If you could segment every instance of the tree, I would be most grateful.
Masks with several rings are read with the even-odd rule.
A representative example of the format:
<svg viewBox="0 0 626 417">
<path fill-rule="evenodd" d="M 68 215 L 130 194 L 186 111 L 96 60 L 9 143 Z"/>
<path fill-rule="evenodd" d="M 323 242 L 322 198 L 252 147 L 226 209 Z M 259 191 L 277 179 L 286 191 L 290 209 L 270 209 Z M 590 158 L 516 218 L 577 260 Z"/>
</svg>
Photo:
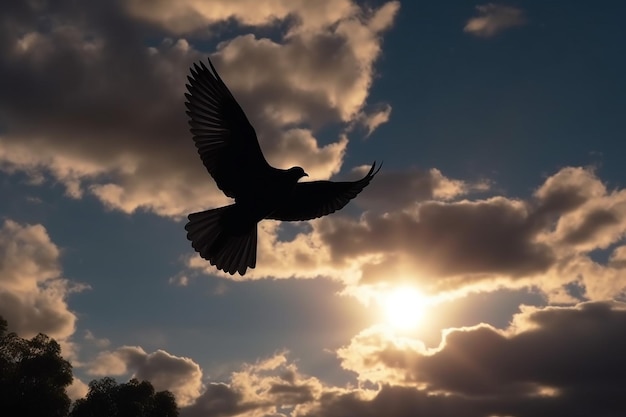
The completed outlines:
<svg viewBox="0 0 626 417">
<path fill-rule="evenodd" d="M 7 333 L 7 322 L 0 316 L 0 415 L 17 415 L 27 417 L 66 417 L 71 402 L 64 389 L 73 381 L 71 364 L 60 356 L 60 345 L 54 340 L 41 333 L 29 340 L 18 337 L 16 333 Z M 15 414 L 5 414 L 9 412 Z"/>
<path fill-rule="evenodd" d="M 150 382 L 146 381 L 140 382 L 136 379 L 132 379 L 127 383 L 118 385 L 113 378 L 107 377 L 98 380 L 94 380 L 89 383 L 89 391 L 86 398 L 76 400 L 69 417 L 178 417 L 178 409 L 173 394 L 168 391 L 156 392 Z"/>
<path fill-rule="evenodd" d="M 0 415 L 10 417 L 102 417 L 178 417 L 178 408 L 172 393 L 168 391 L 156 392 L 150 382 L 132 379 L 127 383 L 118 385 L 114 379 L 109 377 L 91 381 L 87 396 L 76 401 L 70 411 L 71 402 L 64 389 L 72 383 L 72 368 L 69 362 L 60 356 L 60 346 L 56 341 L 41 333 L 29 340 L 18 337 L 16 333 L 8 333 L 8 324 L 0 315 Z"/>
</svg>

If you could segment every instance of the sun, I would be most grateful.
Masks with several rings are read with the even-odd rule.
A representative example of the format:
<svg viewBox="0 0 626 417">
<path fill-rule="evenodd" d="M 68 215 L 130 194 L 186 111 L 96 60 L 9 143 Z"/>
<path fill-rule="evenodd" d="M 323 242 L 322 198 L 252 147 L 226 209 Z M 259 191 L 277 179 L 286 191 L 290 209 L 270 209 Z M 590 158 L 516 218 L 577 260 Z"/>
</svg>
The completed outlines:
<svg viewBox="0 0 626 417">
<path fill-rule="evenodd" d="M 409 330 L 413 329 L 419 325 L 423 318 L 425 306 L 425 297 L 416 289 L 409 286 L 403 286 L 392 289 L 382 296 L 382 305 L 386 319 L 389 325 L 400 330 Z"/>
</svg>

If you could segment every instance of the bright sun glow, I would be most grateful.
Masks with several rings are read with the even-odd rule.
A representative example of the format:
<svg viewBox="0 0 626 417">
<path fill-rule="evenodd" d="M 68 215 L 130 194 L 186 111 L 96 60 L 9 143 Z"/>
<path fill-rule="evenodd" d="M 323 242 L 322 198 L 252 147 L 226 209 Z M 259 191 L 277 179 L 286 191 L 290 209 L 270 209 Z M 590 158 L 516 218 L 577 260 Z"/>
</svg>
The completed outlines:
<svg viewBox="0 0 626 417">
<path fill-rule="evenodd" d="M 414 288 L 405 286 L 396 288 L 384 295 L 382 300 L 382 304 L 386 318 L 389 324 L 394 327 L 401 330 L 407 330 L 415 328 L 419 324 L 423 317 L 425 302 L 424 297 Z"/>
</svg>

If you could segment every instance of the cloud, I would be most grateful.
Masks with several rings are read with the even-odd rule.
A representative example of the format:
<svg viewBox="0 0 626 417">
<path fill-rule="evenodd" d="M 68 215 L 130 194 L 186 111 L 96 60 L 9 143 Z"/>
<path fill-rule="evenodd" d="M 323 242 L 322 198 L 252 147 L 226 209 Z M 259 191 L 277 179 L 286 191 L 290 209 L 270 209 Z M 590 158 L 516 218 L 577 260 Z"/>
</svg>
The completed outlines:
<svg viewBox="0 0 626 417">
<path fill-rule="evenodd" d="M 384 167 L 372 182 L 359 196 L 355 202 L 367 210 L 386 211 L 395 211 L 413 207 L 418 203 L 430 200 L 439 200 L 448 201 L 475 191 L 486 192 L 490 185 L 482 180 L 474 183 L 456 179 L 449 178 L 443 175 L 441 171 L 435 168 L 424 170 L 413 167 L 402 170 L 396 170 Z M 367 172 L 360 169 L 363 175 Z"/>
<path fill-rule="evenodd" d="M 219 383 L 210 383 L 200 398 L 192 405 L 181 410 L 181 417 L 190 417 L 208 415 L 233 416 L 262 407 L 260 404 L 244 401 L 242 394 L 230 388 L 227 384 Z"/>
<path fill-rule="evenodd" d="M 192 417 L 210 415 L 220 415 L 227 416 L 243 414 L 248 415 L 283 415 L 278 412 L 288 409 L 299 415 L 301 411 L 307 408 L 316 401 L 325 388 L 317 378 L 304 375 L 299 371 L 294 363 L 290 363 L 285 353 L 278 353 L 274 356 L 251 364 L 243 364 L 240 370 L 233 372 L 228 383 L 209 383 L 203 394 L 197 399 L 195 403 L 181 410 L 181 417 Z"/>
<path fill-rule="evenodd" d="M 63 343 L 75 332 L 76 315 L 67 306 L 67 297 L 71 292 L 83 290 L 84 286 L 73 284 L 61 277 L 60 259 L 60 250 L 51 240 L 45 228 L 41 225 L 24 225 L 6 219 L 0 228 L 0 314 L 8 321 L 10 330 L 15 332 L 21 337 L 30 338 L 39 333 L 44 333 Z"/>
<path fill-rule="evenodd" d="M 507 29 L 524 25 L 526 21 L 524 13 L 521 9 L 511 6 L 500 5 L 492 3 L 476 6 L 479 16 L 469 19 L 463 31 L 479 37 L 490 38 Z"/>
<path fill-rule="evenodd" d="M 371 11 L 350 1 L 330 2 L 312 8 L 308 2 L 269 2 L 262 9 L 229 2 L 212 2 L 209 9 L 202 2 L 188 1 L 174 7 L 165 2 L 132 1 L 127 3 L 101 2 L 84 11 L 68 3 L 43 4 L 27 2 L 18 7 L 2 6 L 2 41 L 0 45 L 0 112 L 4 129 L 0 134 L 0 169 L 10 172 L 22 171 L 37 179 L 49 175 L 66 186 L 68 196 L 79 198 L 89 192 L 110 208 L 130 212 L 140 209 L 171 217 L 223 204 L 228 200 L 217 190 L 197 156 L 187 129 L 183 103 L 185 79 L 190 64 L 207 56 L 193 45 L 194 38 L 167 39 L 169 31 L 184 33 L 202 26 L 214 27 L 233 19 L 245 25 L 287 24 L 290 29 L 278 40 L 242 35 L 220 43 L 211 58 L 254 124 L 267 160 L 281 167 L 298 163 L 317 178 L 327 178 L 340 170 L 347 142 L 345 134 L 322 146 L 315 135 L 318 128 L 331 124 L 350 125 L 366 103 L 373 76 L 373 65 L 379 54 L 383 31 L 390 27 L 400 4 L 393 1 Z M 144 42 L 146 30 L 152 30 L 162 43 L 147 47 Z M 41 16 L 48 24 L 41 26 L 35 16 Z"/>
<path fill-rule="evenodd" d="M 553 177 L 553 183 L 546 183 L 548 191 L 541 189 L 537 191 L 537 195 L 544 200 L 550 198 L 555 202 L 560 201 L 560 204 L 566 204 L 578 210 L 567 210 L 558 220 L 555 231 L 551 237 L 551 241 L 564 247 L 568 247 L 580 252 L 585 252 L 599 248 L 603 249 L 622 238 L 626 230 L 626 190 L 620 190 L 608 191 L 603 183 L 597 177 L 591 169 L 573 168 L 566 168 Z"/>
<path fill-rule="evenodd" d="M 339 353 L 343 357 L 358 356 L 357 351 L 364 348 L 360 343 L 370 343 L 374 340 L 382 348 L 376 352 L 370 347 L 367 367 L 379 364 L 402 372 L 402 383 L 423 383 L 429 390 L 468 395 L 505 395 L 508 391 L 523 395 L 540 394 L 540 390 L 550 387 L 557 391 L 584 389 L 593 382 L 610 381 L 619 378 L 620 359 L 615 356 L 626 341 L 621 332 L 615 331 L 626 321 L 626 305 L 618 302 L 590 302 L 571 307 L 523 307 L 522 312 L 516 315 L 508 329 L 499 330 L 485 324 L 459 329 L 446 329 L 439 347 L 430 351 L 413 346 L 386 344 L 371 337 L 354 339 L 352 345 Z"/>
<path fill-rule="evenodd" d="M 503 415 L 527 416 L 556 414 L 567 415 L 577 410 L 585 410 L 583 414 L 602 416 L 617 415 L 624 410 L 620 392 L 625 380 L 621 371 L 626 365 L 621 351 L 626 345 L 626 336 L 620 331 L 626 323 L 626 304 L 617 302 L 592 302 L 570 307 L 524 307 L 514 318 L 508 329 L 499 330 L 485 324 L 445 331 L 440 346 L 434 349 L 425 349 L 416 341 L 407 341 L 371 328 L 355 337 L 349 345 L 338 352 L 344 367 L 357 373 L 360 378 L 386 384 L 372 400 L 361 400 L 351 395 L 332 396 L 311 415 L 334 415 L 343 401 L 345 416 L 358 415 L 361 410 L 373 410 L 363 415 L 375 415 L 384 397 L 396 399 L 394 408 L 386 411 L 385 415 L 407 415 L 417 412 L 437 416 L 466 415 L 472 416 Z"/>
<path fill-rule="evenodd" d="M 548 292 L 580 277 L 587 296 L 593 299 L 605 299 L 618 295 L 626 286 L 626 281 L 614 265 L 597 263 L 590 258 L 590 251 L 606 248 L 620 242 L 626 232 L 625 190 L 609 191 L 591 169 L 565 168 L 548 178 L 537 190 L 532 198 L 525 201 L 501 196 L 473 201 L 425 201 L 408 210 L 390 211 L 384 215 L 368 213 L 357 221 L 336 216 L 320 222 L 315 229 L 323 246 L 328 246 L 334 262 L 340 265 L 348 260 L 368 256 L 376 262 L 362 264 L 362 283 L 372 283 L 389 280 L 389 276 L 399 276 L 402 280 L 412 276 L 415 283 L 437 292 L 478 285 L 484 290 L 496 289 L 507 279 L 508 285 L 537 286 Z M 598 285 L 599 276 L 607 279 Z"/>
<path fill-rule="evenodd" d="M 176 397 L 177 403 L 181 406 L 188 405 L 200 395 L 202 384 L 202 371 L 197 363 L 190 358 L 174 356 L 163 350 L 147 353 L 139 346 L 123 346 L 113 351 L 102 351 L 95 360 L 89 364 L 87 370 L 88 374 L 96 376 L 113 375 L 123 375 L 130 372 L 134 378 L 150 381 L 157 391 L 164 390 L 170 390 Z"/>
<path fill-rule="evenodd" d="M 498 274 L 513 277 L 522 277 L 545 271 L 554 262 L 551 248 L 537 240 L 538 230 L 530 220 L 528 208 L 523 202 L 500 197 L 493 197 L 485 200 L 448 203 L 431 201 L 420 204 L 414 212 L 393 212 L 378 216 L 364 216 L 359 222 L 337 218 L 326 220 L 320 230 L 322 241 L 330 247 L 334 262 L 341 264 L 344 260 L 364 255 L 387 254 L 421 272 L 431 280 L 437 277 L 454 279 L 460 275 L 465 276 L 465 283 L 472 279 L 471 275 Z"/>
<path fill-rule="evenodd" d="M 391 105 L 387 104 L 384 104 L 377 109 L 370 112 L 369 113 L 361 112 L 358 117 L 358 122 L 366 128 L 367 132 L 366 137 L 368 137 L 381 125 L 388 122 L 390 118 L 392 109 Z"/>
<path fill-rule="evenodd" d="M 83 398 L 88 394 L 89 388 L 87 384 L 86 384 L 80 379 L 73 375 L 72 383 L 66 389 L 67 394 L 70 399 L 74 401 L 78 399 Z"/>
<path fill-rule="evenodd" d="M 626 245 L 616 247 L 610 257 L 610 265 L 615 268 L 621 270 L 626 268 Z"/>
<path fill-rule="evenodd" d="M 106 338 L 97 338 L 90 330 L 86 330 L 84 334 L 84 339 L 89 342 L 100 348 L 105 348 L 109 346 L 110 344 L 110 340 Z"/>
<path fill-rule="evenodd" d="M 356 254 L 344 258 L 343 263 L 333 261 L 333 246 L 324 240 L 326 226 L 344 221 L 352 225 L 353 220 L 336 216 L 337 220 L 324 219 L 293 224 L 301 229 L 292 239 L 285 241 L 280 239 L 281 229 L 280 222 L 264 221 L 259 224 L 258 253 L 257 257 L 259 261 L 256 268 L 248 272 L 245 277 L 236 277 L 235 279 L 252 279 L 269 277 L 282 278 L 298 277 L 309 278 L 320 276 L 331 277 L 348 282 L 358 279 L 358 268 L 364 259 L 376 255 L 369 253 Z M 404 171 L 382 170 L 373 182 L 359 195 L 354 204 L 378 213 L 374 217 L 382 213 L 398 211 L 404 208 L 414 207 L 420 202 L 434 198 L 445 200 L 449 200 L 472 191 L 485 189 L 489 186 L 483 182 L 473 183 L 447 178 L 437 168 L 425 171 L 414 168 Z M 234 277 L 217 271 L 197 255 L 187 259 L 187 266 L 193 270 L 203 270 L 207 273 L 220 275 L 232 280 Z M 354 170 L 352 177 L 363 176 L 370 167 L 363 166 Z"/>
<path fill-rule="evenodd" d="M 174 4 L 165 1 L 155 2 L 144 0 L 131 0 L 125 5 L 132 15 L 156 24 L 169 31 L 180 34 L 201 30 L 205 30 L 213 24 L 233 20 L 243 25 L 250 26 L 268 26 L 287 19 L 294 19 L 298 21 L 298 28 L 312 30 L 332 24 L 340 19 L 353 15 L 357 10 L 357 6 L 350 0 L 323 0 L 312 4 L 305 0 L 286 1 L 278 0 L 272 0 L 259 3 L 253 0 L 247 0 L 234 2 L 224 1 L 213 2 L 209 4 L 199 0 L 184 0 Z"/>
<path fill-rule="evenodd" d="M 348 393 L 330 393 L 325 396 L 322 401 L 303 415 L 307 417 L 374 417 L 382 415 L 390 417 L 418 416 L 441 417 L 449 417 L 461 415 L 466 417 L 504 416 L 513 415 L 517 417 L 529 417 L 539 415 L 548 415 L 555 409 L 566 414 L 570 412 L 574 413 L 578 410 L 573 407 L 564 407 L 560 409 L 552 406 L 555 402 L 541 398 L 530 398 L 516 399 L 492 397 L 488 398 L 476 399 L 453 395 L 432 394 L 409 387 L 384 384 L 375 395 L 363 395 L 358 389 Z M 607 417 L 611 416 L 610 412 L 605 414 L 596 414 L 594 409 L 593 416 Z M 517 410 L 509 414 L 508 410 Z"/>
<path fill-rule="evenodd" d="M 298 233 L 289 240 L 280 240 L 280 225 L 274 222 L 261 222 L 259 228 L 258 267 L 241 279 L 296 277 L 300 278 L 329 277 L 345 283 L 348 292 L 362 296 L 367 292 L 374 294 L 383 286 L 412 283 L 428 294 L 457 298 L 473 291 L 494 291 L 504 286 L 511 288 L 531 287 L 541 290 L 552 302 L 571 303 L 581 301 L 581 297 L 572 297 L 567 288 L 572 284 L 580 286 L 582 299 L 601 300 L 619 296 L 626 288 L 626 276 L 623 272 L 624 251 L 619 245 L 626 232 L 626 191 L 619 189 L 609 191 L 592 169 L 567 167 L 548 177 L 527 200 L 498 196 L 460 200 L 461 195 L 474 191 L 486 192 L 489 186 L 486 182 L 471 183 L 448 178 L 436 169 L 381 172 L 356 202 L 368 210 L 356 219 L 341 213 L 297 226 Z M 214 274 L 214 268 L 195 256 L 188 261 L 188 267 Z M 592 251 L 610 249 L 608 261 L 593 260 Z"/>
<path fill-rule="evenodd" d="M 626 336 L 620 331 L 626 324 L 626 304 L 612 301 L 582 303 L 567 307 L 522 307 L 506 329 L 497 329 L 485 323 L 470 327 L 445 329 L 439 347 L 427 349 L 419 340 L 406 336 L 400 336 L 382 327 L 374 327 L 363 331 L 337 352 L 344 368 L 355 373 L 360 383 L 358 387 L 337 387 L 303 374 L 284 352 L 254 363 L 243 364 L 226 382 L 208 382 L 204 391 L 193 403 L 181 409 L 181 417 L 193 417 L 207 415 L 255 415 L 340 416 L 389 416 L 426 415 L 434 417 L 508 415 L 527 417 L 539 415 L 570 415 L 583 409 L 583 414 L 607 417 L 620 414 L 624 410 L 621 389 L 625 381 L 621 371 L 626 364 L 621 353 L 626 346 Z M 374 382 L 375 389 L 365 388 L 368 382 Z"/>
</svg>

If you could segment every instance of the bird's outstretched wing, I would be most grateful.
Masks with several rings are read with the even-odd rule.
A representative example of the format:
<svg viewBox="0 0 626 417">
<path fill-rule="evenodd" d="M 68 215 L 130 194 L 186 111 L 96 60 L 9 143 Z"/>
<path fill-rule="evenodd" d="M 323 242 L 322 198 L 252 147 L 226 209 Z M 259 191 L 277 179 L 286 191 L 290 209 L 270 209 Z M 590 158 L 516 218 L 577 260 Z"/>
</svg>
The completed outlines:
<svg viewBox="0 0 626 417">
<path fill-rule="evenodd" d="M 205 166 L 216 182 L 218 187 L 229 197 L 236 198 L 238 194 L 245 193 L 250 184 L 249 179 L 268 170 L 269 166 L 263 155 L 254 130 L 243 111 L 216 71 L 209 59 L 210 70 L 201 62 L 193 66 L 187 87 L 189 93 L 185 93 L 187 113 L 190 117 L 189 123 L 194 142 Z"/>
<path fill-rule="evenodd" d="M 369 184 L 372 179 L 379 171 L 382 164 L 376 169 L 375 161 L 369 172 L 360 180 L 349 182 L 315 181 L 309 182 L 297 183 L 289 200 L 279 208 L 271 213 L 267 218 L 284 221 L 302 221 L 317 218 L 334 212 L 344 207 L 350 200 L 354 198 Z"/>
</svg>

